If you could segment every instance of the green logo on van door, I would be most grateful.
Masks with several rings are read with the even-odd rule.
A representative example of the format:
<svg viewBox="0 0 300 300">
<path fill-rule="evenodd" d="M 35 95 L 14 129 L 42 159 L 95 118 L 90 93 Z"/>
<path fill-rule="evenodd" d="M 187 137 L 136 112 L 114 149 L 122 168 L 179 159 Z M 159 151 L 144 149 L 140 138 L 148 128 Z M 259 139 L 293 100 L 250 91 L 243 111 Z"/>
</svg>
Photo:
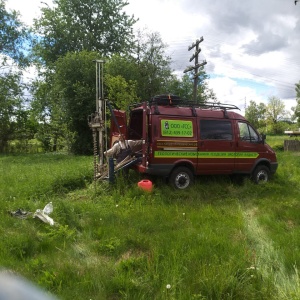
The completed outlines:
<svg viewBox="0 0 300 300">
<path fill-rule="evenodd" d="M 176 120 L 167 120 L 163 119 L 165 120 L 161 120 L 161 136 L 178 137 L 193 137 L 193 126 L 192 121 Z"/>
</svg>

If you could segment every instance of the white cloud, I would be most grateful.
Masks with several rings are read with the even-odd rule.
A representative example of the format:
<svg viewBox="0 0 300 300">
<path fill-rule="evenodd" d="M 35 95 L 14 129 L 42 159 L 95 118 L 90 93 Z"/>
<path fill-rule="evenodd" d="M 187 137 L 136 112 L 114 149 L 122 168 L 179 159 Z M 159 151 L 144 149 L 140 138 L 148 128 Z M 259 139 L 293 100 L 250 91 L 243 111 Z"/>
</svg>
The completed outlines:
<svg viewBox="0 0 300 300">
<path fill-rule="evenodd" d="M 215 78 L 209 79 L 209 85 L 214 91 L 217 97 L 218 101 L 224 103 L 228 103 L 236 105 L 240 108 L 242 115 L 245 111 L 245 106 L 252 100 L 257 103 L 264 102 L 264 99 L 254 88 L 242 86 L 239 85 L 238 82 L 228 77 L 219 77 Z"/>
<path fill-rule="evenodd" d="M 200 55 L 201 59 L 206 59 L 208 63 L 205 67 L 212 78 L 209 82 L 221 102 L 232 100 L 242 108 L 246 99 L 262 102 L 266 102 L 269 96 L 275 95 L 285 101 L 287 109 L 295 105 L 295 83 L 300 81 L 300 5 L 295 6 L 293 0 L 259 0 L 243 1 L 221 0 L 204 0 L 200 1 L 190 0 L 129 0 L 129 4 L 126 8 L 126 12 L 140 19 L 135 28 L 147 28 L 152 31 L 160 32 L 163 41 L 169 45 L 168 53 L 173 57 L 173 67 L 179 75 L 189 64 L 191 53 L 186 48 L 203 35 L 204 41 L 201 45 L 202 51 Z M 39 16 L 39 8 L 43 6 L 39 0 L 7 0 L 7 6 L 20 11 L 26 24 L 32 25 L 32 19 Z M 249 85 L 241 84 L 241 80 L 249 79 Z M 46 0 L 42 2 L 52 3 L 50 0 Z"/>
<path fill-rule="evenodd" d="M 46 5 L 42 3 L 46 3 L 50 5 L 51 5 L 52 1 L 48 0 L 40 1 L 42 0 L 31 0 L 27 1 L 21 0 L 7 0 L 7 2 L 6 6 L 8 9 L 15 10 L 20 12 L 22 21 L 26 24 L 30 26 L 33 24 L 33 20 L 34 18 L 38 18 L 40 15 L 40 8 L 44 7 Z"/>
</svg>

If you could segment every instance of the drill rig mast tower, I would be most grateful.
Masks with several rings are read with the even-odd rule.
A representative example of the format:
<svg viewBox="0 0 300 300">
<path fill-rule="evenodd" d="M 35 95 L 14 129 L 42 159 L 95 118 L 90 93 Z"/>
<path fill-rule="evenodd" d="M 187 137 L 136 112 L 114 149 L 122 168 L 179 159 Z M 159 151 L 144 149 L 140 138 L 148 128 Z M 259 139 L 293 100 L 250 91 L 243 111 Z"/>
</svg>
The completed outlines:
<svg viewBox="0 0 300 300">
<path fill-rule="evenodd" d="M 92 115 L 90 115 L 88 120 L 90 128 L 92 129 L 93 137 L 94 161 L 94 178 L 96 181 L 97 173 L 101 172 L 103 168 L 104 164 L 103 160 L 104 144 L 105 127 L 106 111 L 106 100 L 104 99 L 103 78 L 104 60 L 96 60 L 96 110 Z"/>
</svg>

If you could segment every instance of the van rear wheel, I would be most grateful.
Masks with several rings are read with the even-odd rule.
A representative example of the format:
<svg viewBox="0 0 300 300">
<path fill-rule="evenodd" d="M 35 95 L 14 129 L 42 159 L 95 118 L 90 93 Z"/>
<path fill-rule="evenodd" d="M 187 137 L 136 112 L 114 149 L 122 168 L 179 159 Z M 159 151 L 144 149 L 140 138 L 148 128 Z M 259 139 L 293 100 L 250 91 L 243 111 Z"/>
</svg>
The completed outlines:
<svg viewBox="0 0 300 300">
<path fill-rule="evenodd" d="M 170 176 L 169 181 L 172 186 L 177 189 L 185 189 L 193 184 L 194 178 L 194 177 L 190 169 L 186 167 L 178 167 L 172 172 Z"/>
<path fill-rule="evenodd" d="M 268 182 L 270 177 L 270 172 L 269 168 L 263 165 L 261 165 L 256 167 L 252 174 L 252 179 L 256 184 Z"/>
</svg>

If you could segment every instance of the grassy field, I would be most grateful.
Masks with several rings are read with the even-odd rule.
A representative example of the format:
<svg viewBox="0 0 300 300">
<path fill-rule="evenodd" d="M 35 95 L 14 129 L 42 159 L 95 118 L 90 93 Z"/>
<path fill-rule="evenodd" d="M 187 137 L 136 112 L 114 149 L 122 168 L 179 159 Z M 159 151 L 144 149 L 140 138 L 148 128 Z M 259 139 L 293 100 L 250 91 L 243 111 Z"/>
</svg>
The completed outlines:
<svg viewBox="0 0 300 300">
<path fill-rule="evenodd" d="M 92 180 L 93 174 L 92 157 L 78 157 L 59 154 L 45 154 L 14 156 L 0 156 L 0 196 L 2 208 L 0 212 L 0 266 L 22 275 L 62 299 L 159 299 L 187 299 L 300 299 L 300 280 L 299 276 L 300 256 L 300 189 L 298 183 L 300 179 L 300 155 L 296 153 L 278 151 L 279 169 L 272 181 L 264 185 L 255 185 L 246 178 L 243 182 L 236 182 L 225 176 L 198 177 L 193 187 L 186 191 L 174 191 L 162 181 L 157 179 L 152 193 L 142 192 L 136 185 L 140 179 L 137 174 L 130 172 L 128 178 L 118 177 L 115 186 L 104 182 L 94 184 Z M 44 207 L 50 200 L 55 208 L 51 216 L 57 224 L 51 226 L 35 218 L 17 219 L 8 213 L 19 208 L 33 212 Z M 267 138 L 268 143 L 278 149 L 282 149 L 283 137 Z"/>
</svg>

